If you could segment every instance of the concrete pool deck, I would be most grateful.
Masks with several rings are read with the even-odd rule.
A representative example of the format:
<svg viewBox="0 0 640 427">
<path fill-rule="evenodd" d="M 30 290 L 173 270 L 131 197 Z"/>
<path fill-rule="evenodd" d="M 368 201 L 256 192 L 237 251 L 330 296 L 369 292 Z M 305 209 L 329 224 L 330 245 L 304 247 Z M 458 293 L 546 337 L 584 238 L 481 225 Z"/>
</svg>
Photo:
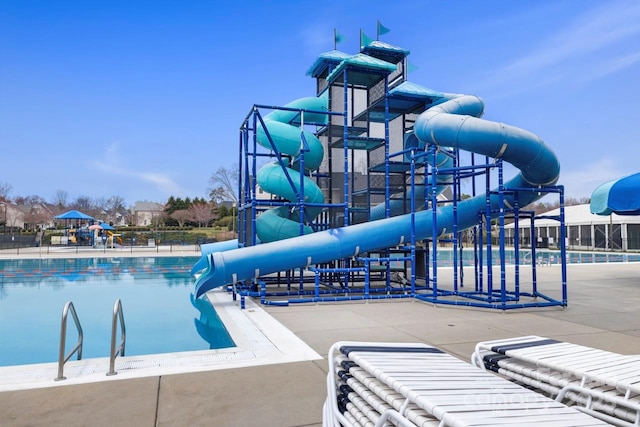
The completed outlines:
<svg viewBox="0 0 640 427">
<path fill-rule="evenodd" d="M 285 307 L 266 306 L 259 308 L 324 358 L 331 344 L 340 340 L 422 342 L 436 346 L 467 361 L 477 341 L 523 335 L 539 335 L 627 354 L 640 354 L 640 263 L 610 264 L 568 265 L 568 308 L 533 308 L 506 311 L 439 305 L 410 300 L 392 300 L 328 304 L 308 304 Z M 112 377 L 105 381 L 76 384 L 57 384 L 46 387 L 0 392 L 0 419 L 3 425 L 18 426 L 61 425 L 158 426 L 210 425 L 223 426 L 320 426 L 322 422 L 322 404 L 326 396 L 326 359 L 307 360 L 181 373 L 152 374 L 138 378 Z M 540 289 L 556 297 L 559 287 L 559 267 L 550 266 L 538 268 L 538 281 Z M 134 251 L 132 255 L 155 256 L 160 252 L 154 248 L 146 253 Z M 21 250 L 20 257 L 35 257 Z M 95 253 L 80 256 L 101 256 L 101 250 Z M 15 253 L 0 258 L 17 258 Z M 190 250 L 188 256 L 199 255 Z"/>
</svg>

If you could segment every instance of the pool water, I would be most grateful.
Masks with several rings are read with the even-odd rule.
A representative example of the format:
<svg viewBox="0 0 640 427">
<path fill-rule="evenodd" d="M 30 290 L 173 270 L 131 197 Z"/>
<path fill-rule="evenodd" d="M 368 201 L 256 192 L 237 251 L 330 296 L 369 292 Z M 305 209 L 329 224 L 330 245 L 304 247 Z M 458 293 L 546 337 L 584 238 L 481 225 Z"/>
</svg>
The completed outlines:
<svg viewBox="0 0 640 427">
<path fill-rule="evenodd" d="M 53 362 L 57 362 L 59 352 L 62 309 L 67 301 L 72 301 L 84 332 L 83 358 L 109 357 L 112 318 L 115 300 L 121 299 L 126 327 L 126 356 L 201 350 L 233 346 L 233 342 L 212 309 L 206 311 L 205 328 L 219 332 L 219 342 L 212 341 L 211 334 L 203 334 L 203 312 L 192 304 L 193 280 L 189 274 L 191 267 L 200 257 L 180 257 L 108 258 L 97 258 L 12 260 L 0 260 L 0 366 Z M 72 349 L 78 338 L 73 318 L 68 314 L 66 354 Z"/>
</svg>

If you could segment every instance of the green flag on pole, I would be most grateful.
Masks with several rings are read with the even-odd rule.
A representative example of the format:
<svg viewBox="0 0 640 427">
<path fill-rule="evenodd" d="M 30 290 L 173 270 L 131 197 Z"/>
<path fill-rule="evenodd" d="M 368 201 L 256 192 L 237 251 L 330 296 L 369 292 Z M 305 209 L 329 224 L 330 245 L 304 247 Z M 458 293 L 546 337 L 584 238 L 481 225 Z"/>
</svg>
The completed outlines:
<svg viewBox="0 0 640 427">
<path fill-rule="evenodd" d="M 344 41 L 345 37 L 334 28 L 334 50 L 337 50 L 337 44 L 338 44 Z"/>
<path fill-rule="evenodd" d="M 410 73 L 415 71 L 419 69 L 420 68 L 409 61 L 407 59 L 407 73 Z"/>
<path fill-rule="evenodd" d="M 361 48 L 363 48 L 369 45 L 373 42 L 373 39 L 369 37 L 361 30 L 360 33 L 360 42 Z"/>
<path fill-rule="evenodd" d="M 391 30 L 386 27 L 378 20 L 377 23 L 377 40 L 379 40 L 379 37 L 382 35 L 387 34 Z"/>
</svg>

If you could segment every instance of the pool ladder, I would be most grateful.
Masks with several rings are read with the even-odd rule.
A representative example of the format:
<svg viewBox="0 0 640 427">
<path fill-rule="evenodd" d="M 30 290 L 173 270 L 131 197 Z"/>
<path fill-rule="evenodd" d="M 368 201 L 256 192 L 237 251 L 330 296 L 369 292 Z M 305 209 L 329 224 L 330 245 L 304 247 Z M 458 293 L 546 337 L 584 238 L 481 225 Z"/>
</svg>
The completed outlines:
<svg viewBox="0 0 640 427">
<path fill-rule="evenodd" d="M 68 301 L 63 308 L 61 324 L 60 345 L 58 363 L 58 376 L 54 379 L 57 381 L 66 379 L 63 373 L 65 363 L 77 352 L 77 360 L 82 360 L 83 336 L 83 331 L 76 311 L 72 302 Z M 110 355 L 109 371 L 105 374 L 109 376 L 118 374 L 115 370 L 115 360 L 118 355 L 125 356 L 126 330 L 121 300 L 117 299 L 114 305 L 112 320 L 112 325 Z M 68 315 L 70 312 L 72 316 L 78 333 L 78 341 L 71 351 L 65 356 L 66 335 Z M 117 327 L 119 323 L 120 327 L 121 335 L 121 340 L 116 349 Z"/>
<path fill-rule="evenodd" d="M 115 366 L 115 359 L 118 355 L 123 356 L 125 355 L 126 330 L 121 300 L 117 299 L 114 305 L 112 320 L 111 345 L 110 350 L 110 361 L 109 370 L 106 376 L 116 375 Z M 116 330 L 119 321 L 121 332 L 121 341 L 116 349 Z"/>
<path fill-rule="evenodd" d="M 68 301 L 63 308 L 61 325 L 60 344 L 58 366 L 58 376 L 54 379 L 57 381 L 66 379 L 63 374 L 64 365 L 77 351 L 77 360 L 81 360 L 82 356 L 83 338 L 83 331 L 73 304 L 71 301 Z M 67 321 L 69 312 L 71 312 L 78 334 L 78 342 L 70 352 L 69 354 L 65 356 L 66 330 L 67 328 Z"/>
</svg>

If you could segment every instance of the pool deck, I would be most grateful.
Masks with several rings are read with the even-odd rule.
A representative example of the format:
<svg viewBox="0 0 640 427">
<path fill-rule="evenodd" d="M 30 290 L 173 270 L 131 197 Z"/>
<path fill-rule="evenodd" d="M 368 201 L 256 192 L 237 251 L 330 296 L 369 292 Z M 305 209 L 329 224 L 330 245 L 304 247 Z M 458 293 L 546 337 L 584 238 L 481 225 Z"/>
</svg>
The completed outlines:
<svg viewBox="0 0 640 427">
<path fill-rule="evenodd" d="M 132 378 L 117 375 L 104 380 L 77 384 L 51 381 L 50 386 L 0 392 L 0 418 L 2 425 L 15 426 L 65 425 L 156 426 L 214 425 L 219 426 L 320 426 L 322 422 L 322 405 L 326 395 L 326 356 L 330 345 L 339 340 L 422 342 L 436 346 L 467 361 L 477 341 L 524 335 L 539 335 L 626 354 L 640 354 L 640 263 L 612 264 L 568 265 L 568 308 L 531 308 L 503 311 L 466 307 L 438 305 L 410 300 L 389 300 L 363 302 L 308 304 L 285 307 L 265 306 L 260 308 L 323 358 L 309 356 L 306 360 L 217 369 L 213 366 L 197 372 L 155 374 Z M 541 289 L 556 297 L 559 287 L 559 266 L 538 267 L 538 282 Z M 157 256 L 164 252 L 154 248 L 148 251 L 133 251 L 130 255 Z M 21 250 L 20 257 L 36 257 L 44 255 Z M 96 256 L 96 251 L 79 251 L 78 256 Z M 16 252 L 0 254 L 0 258 L 17 258 Z M 199 255 L 193 251 L 184 251 L 185 256 Z M 67 253 L 46 256 L 77 256 Z M 116 256 L 128 256 L 124 250 Z M 174 249 L 169 255 L 180 256 Z"/>
</svg>

